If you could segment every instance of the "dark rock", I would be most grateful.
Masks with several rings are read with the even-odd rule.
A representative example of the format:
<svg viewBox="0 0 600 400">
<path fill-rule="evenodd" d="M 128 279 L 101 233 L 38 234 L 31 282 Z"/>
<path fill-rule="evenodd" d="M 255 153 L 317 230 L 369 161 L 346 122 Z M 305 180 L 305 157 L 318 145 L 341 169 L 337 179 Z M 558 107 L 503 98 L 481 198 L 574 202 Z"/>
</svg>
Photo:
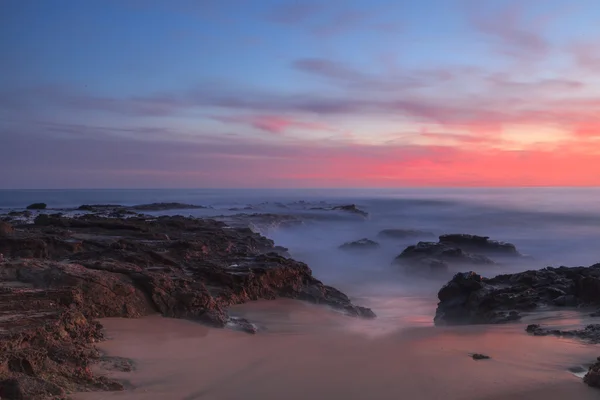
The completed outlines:
<svg viewBox="0 0 600 400">
<path fill-rule="evenodd" d="M 581 339 L 593 343 L 600 343 L 600 324 L 591 324 L 582 329 L 574 330 L 562 330 L 545 328 L 538 324 L 531 324 L 526 327 L 526 331 L 536 336 L 549 336 L 569 337 Z"/>
<path fill-rule="evenodd" d="M 0 221 L 0 237 L 5 237 L 10 236 L 13 234 L 14 230 L 13 226 L 10 224 L 9 223 Z"/>
<path fill-rule="evenodd" d="M 402 239 L 424 237 L 432 237 L 435 235 L 432 233 L 423 231 L 407 229 L 385 229 L 380 231 L 378 235 L 380 237 L 390 238 L 397 239 Z"/>
<path fill-rule="evenodd" d="M 160 211 L 168 210 L 191 209 L 198 209 L 207 208 L 202 206 L 189 204 L 170 202 L 172 203 L 156 203 L 137 205 L 130 208 L 137 211 Z"/>
<path fill-rule="evenodd" d="M 482 278 L 474 273 L 458 274 L 438 292 L 439 301 L 435 319 L 436 324 L 479 323 L 497 323 L 518 319 L 522 311 L 530 311 L 542 306 L 583 306 L 600 305 L 600 293 L 594 293 L 593 289 L 600 276 L 600 263 L 590 267 L 556 268 L 549 267 L 544 269 L 497 276 L 491 279 Z"/>
<path fill-rule="evenodd" d="M 585 383 L 592 387 L 595 387 L 600 388 L 600 357 L 598 357 L 597 362 L 590 367 L 586 375 L 585 375 L 583 379 Z"/>
<path fill-rule="evenodd" d="M 46 209 L 47 205 L 44 203 L 33 203 L 26 207 L 29 210 L 41 210 Z"/>
<path fill-rule="evenodd" d="M 600 309 L 597 310 L 589 315 L 592 317 L 600 317 Z"/>
<path fill-rule="evenodd" d="M 369 213 L 360 209 L 354 204 L 349 204 L 351 205 L 346 205 L 336 206 L 332 208 L 332 210 L 336 210 L 345 211 L 360 215 L 364 217 L 368 217 Z"/>
<path fill-rule="evenodd" d="M 369 318 L 376 316 L 370 309 L 354 305 L 345 294 L 317 280 L 308 265 L 280 255 L 285 250 L 276 247 L 272 241 L 246 228 L 231 228 L 218 221 L 180 217 L 134 217 L 123 219 L 106 218 L 92 213 L 70 218 L 55 214 L 44 216 L 33 225 L 22 225 L 9 237 L 0 237 L 0 252 L 9 256 L 0 269 L 0 368 L 2 399 L 18 389 L 25 398 L 43 398 L 62 395 L 67 392 L 97 390 L 123 390 L 123 384 L 93 375 L 89 366 L 99 358 L 93 343 L 102 339 L 101 326 L 92 319 L 103 317 L 138 317 L 158 312 L 166 317 L 187 318 L 218 327 L 232 326 L 252 333 L 257 329 L 248 321 L 229 317 L 226 307 L 252 300 L 286 297 L 328 306 L 351 316 Z"/>
<path fill-rule="evenodd" d="M 345 243 L 338 247 L 341 249 L 346 250 L 368 250 L 378 248 L 379 244 L 376 242 L 366 238 L 364 238 L 359 240 Z"/>
<path fill-rule="evenodd" d="M 23 387 L 17 379 L 7 379 L 0 381 L 0 399 L 15 400 L 24 400 L 24 394 Z"/>
<path fill-rule="evenodd" d="M 447 234 L 439 236 L 439 243 L 455 246 L 464 250 L 487 254 L 518 256 L 520 255 L 516 248 L 513 244 L 493 240 L 489 240 L 489 237 L 466 234 Z"/>
<path fill-rule="evenodd" d="M 447 268 L 447 264 L 460 264 L 483 265 L 495 264 L 492 260 L 485 256 L 481 255 L 468 253 L 459 248 L 454 247 L 450 247 L 444 244 L 433 242 L 420 242 L 416 245 L 409 246 L 394 260 L 394 264 L 416 267 L 427 266 L 433 267 L 439 269 Z"/>
<path fill-rule="evenodd" d="M 488 356 L 483 354 L 477 353 L 475 353 L 470 356 L 475 360 L 482 360 L 489 359 L 492 358 Z"/>
<path fill-rule="evenodd" d="M 252 334 L 256 334 L 258 330 L 256 326 L 244 318 L 234 317 L 230 317 L 227 325 L 232 327 L 233 329 L 242 331 L 248 333 Z"/>
</svg>

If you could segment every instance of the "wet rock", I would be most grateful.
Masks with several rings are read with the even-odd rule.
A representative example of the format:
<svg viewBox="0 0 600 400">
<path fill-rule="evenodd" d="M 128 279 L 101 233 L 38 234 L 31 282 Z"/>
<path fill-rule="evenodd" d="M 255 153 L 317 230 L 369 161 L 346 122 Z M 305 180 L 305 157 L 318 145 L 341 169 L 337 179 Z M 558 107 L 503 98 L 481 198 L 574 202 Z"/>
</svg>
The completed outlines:
<svg viewBox="0 0 600 400">
<path fill-rule="evenodd" d="M 135 364 L 133 360 L 121 357 L 113 356 L 103 356 L 98 359 L 98 363 L 102 369 L 109 371 L 131 372 L 135 370 Z"/>
<path fill-rule="evenodd" d="M 518 256 L 520 255 L 514 244 L 491 240 L 486 236 L 480 236 L 468 234 L 448 234 L 439 236 L 439 243 L 455 246 L 464 250 L 480 253 L 487 254 Z"/>
<path fill-rule="evenodd" d="M 408 229 L 384 229 L 378 233 L 378 237 L 398 239 L 416 238 L 423 237 L 433 237 L 434 235 L 433 233 L 424 231 Z"/>
<path fill-rule="evenodd" d="M 332 210 L 337 210 L 344 211 L 360 215 L 364 217 L 368 217 L 369 213 L 360 209 L 354 204 L 349 204 L 351 205 L 342 205 L 333 207 Z"/>
<path fill-rule="evenodd" d="M 488 280 L 472 272 L 458 274 L 438 292 L 439 301 L 435 319 L 436 324 L 479 323 L 497 323 L 518 319 L 522 311 L 530 311 L 542 306 L 585 306 L 600 305 L 600 294 L 589 289 L 594 287 L 596 279 L 600 279 L 600 263 L 589 267 L 572 267 L 547 268 L 512 274 L 500 275 Z"/>
<path fill-rule="evenodd" d="M 492 358 L 488 356 L 483 354 L 477 353 L 475 353 L 470 356 L 475 360 L 484 360 Z"/>
<path fill-rule="evenodd" d="M 600 324 L 592 324 L 588 325 L 582 329 L 570 330 L 565 330 L 545 328 L 538 324 L 531 324 L 526 327 L 526 331 L 536 336 L 550 336 L 569 337 L 581 339 L 593 343 L 600 343 Z"/>
<path fill-rule="evenodd" d="M 585 375 L 583 379 L 585 383 L 592 387 L 595 387 L 600 388 L 600 357 L 598 357 L 597 362 L 590 367 L 586 375 Z"/>
<path fill-rule="evenodd" d="M 345 243 L 338 247 L 341 249 L 346 250 L 369 250 L 377 248 L 380 246 L 379 243 L 366 238 L 364 238 L 359 240 Z"/>
<path fill-rule="evenodd" d="M 492 260 L 485 256 L 466 252 L 461 249 L 434 242 L 420 242 L 416 245 L 408 246 L 393 262 L 394 264 L 418 269 L 420 267 L 431 267 L 437 270 L 446 269 L 448 264 L 461 264 L 484 265 L 495 264 Z"/>
<path fill-rule="evenodd" d="M 158 312 L 167 317 L 191 319 L 217 327 L 234 326 L 249 332 L 256 329 L 249 321 L 229 318 L 226 307 L 252 300 L 286 297 L 324 305 L 354 317 L 374 318 L 375 314 L 370 309 L 354 305 L 345 294 L 317 280 L 307 265 L 281 255 L 286 249 L 276 247 L 272 241 L 246 228 L 231 228 L 219 221 L 180 217 L 151 217 L 135 216 L 124 219 L 106 218 L 93 213 L 70 218 L 55 213 L 38 219 L 35 225 L 22 225 L 8 237 L 0 237 L 0 251 L 9 257 L 0 270 L 0 380 L 6 393 L 14 387 L 22 391 L 24 398 L 42 398 L 80 390 L 119 390 L 124 387 L 117 382 L 93 375 L 89 367 L 99 356 L 92 344 L 102 339 L 101 326 L 93 320 L 102 317 L 138 317 Z M 31 344 L 25 348 L 19 345 L 24 340 Z"/>
<path fill-rule="evenodd" d="M 227 321 L 227 326 L 233 329 L 241 331 L 252 334 L 256 334 L 258 332 L 258 328 L 253 324 L 244 318 L 234 317 L 230 317 L 228 323 Z"/>
<path fill-rule="evenodd" d="M 41 210 L 46 209 L 47 205 L 48 204 L 42 203 L 33 203 L 26 207 L 29 210 Z"/>
</svg>

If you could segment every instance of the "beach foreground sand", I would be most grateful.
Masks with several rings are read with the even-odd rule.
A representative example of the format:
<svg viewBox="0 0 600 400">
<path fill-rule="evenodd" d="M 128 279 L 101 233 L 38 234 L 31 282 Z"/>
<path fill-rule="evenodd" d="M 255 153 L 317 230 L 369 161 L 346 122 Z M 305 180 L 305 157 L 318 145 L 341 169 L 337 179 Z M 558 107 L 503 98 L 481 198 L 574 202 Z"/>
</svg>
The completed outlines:
<svg viewBox="0 0 600 400">
<path fill-rule="evenodd" d="M 567 368 L 592 362 L 600 352 L 600 347 L 552 337 L 531 337 L 524 332 L 524 324 L 441 328 L 425 323 L 402 327 L 392 331 L 378 329 L 378 322 L 359 320 L 336 314 L 324 308 L 293 301 L 262 301 L 235 307 L 234 311 L 260 324 L 262 331 L 255 335 L 229 330 L 209 328 L 193 322 L 152 316 L 140 319 L 103 319 L 109 339 L 99 347 L 110 355 L 132 358 L 137 364 L 134 373 L 110 372 L 113 376 L 128 381 L 133 389 L 123 392 L 82 393 L 76 396 L 77 400 L 119 400 L 274 399 L 520 399 L 598 399 L 600 391 L 587 386 Z M 490 360 L 475 361 L 468 354 L 477 352 L 492 356 Z"/>
</svg>

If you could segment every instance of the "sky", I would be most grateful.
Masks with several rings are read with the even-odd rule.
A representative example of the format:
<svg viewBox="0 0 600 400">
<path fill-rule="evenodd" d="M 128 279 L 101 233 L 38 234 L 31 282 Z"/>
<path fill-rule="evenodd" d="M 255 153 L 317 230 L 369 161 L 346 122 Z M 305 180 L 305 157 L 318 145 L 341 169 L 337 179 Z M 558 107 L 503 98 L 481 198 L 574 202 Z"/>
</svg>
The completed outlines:
<svg viewBox="0 0 600 400">
<path fill-rule="evenodd" d="M 154 188 L 351 187 L 600 186 L 600 0 L 153 0 L 0 0 L 0 188 Z"/>
</svg>

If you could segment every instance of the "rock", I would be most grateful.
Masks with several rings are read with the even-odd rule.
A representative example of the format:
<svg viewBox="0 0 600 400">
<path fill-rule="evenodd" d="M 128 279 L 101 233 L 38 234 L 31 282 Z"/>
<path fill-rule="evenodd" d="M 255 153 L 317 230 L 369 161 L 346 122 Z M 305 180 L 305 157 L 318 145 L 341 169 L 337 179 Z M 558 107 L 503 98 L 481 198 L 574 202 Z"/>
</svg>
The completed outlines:
<svg viewBox="0 0 600 400">
<path fill-rule="evenodd" d="M 597 310 L 589 315 L 592 317 L 600 317 L 600 309 Z"/>
<path fill-rule="evenodd" d="M 13 234 L 14 230 L 13 226 L 10 224 L 9 223 L 0 221 L 0 237 L 5 237 L 10 236 Z"/>
<path fill-rule="evenodd" d="M 475 360 L 482 360 L 489 359 L 492 358 L 488 356 L 483 354 L 477 353 L 475 353 L 470 356 Z"/>
<path fill-rule="evenodd" d="M 47 205 L 44 203 L 33 203 L 26 207 L 29 210 L 41 210 L 46 209 Z"/>
<path fill-rule="evenodd" d="M 590 386 L 600 388 L 600 357 L 598 357 L 597 362 L 590 367 L 586 375 L 584 376 L 583 381 Z"/>
<path fill-rule="evenodd" d="M 137 211 L 160 211 L 168 210 L 191 209 L 200 209 L 207 208 L 202 206 L 189 204 L 170 202 L 172 203 L 154 203 L 137 205 L 130 208 Z"/>
<path fill-rule="evenodd" d="M 354 305 L 344 293 L 317 280 L 307 265 L 281 255 L 286 250 L 275 246 L 273 242 L 247 228 L 231 228 L 219 221 L 172 216 L 150 217 L 137 216 L 121 219 L 103 217 L 96 214 L 69 217 L 53 214 L 36 219 L 36 225 L 22 225 L 9 237 L 0 237 L 0 252 L 10 257 L 0 268 L 0 389 L 9 394 L 18 389 L 24 398 L 43 398 L 62 395 L 67 392 L 97 390 L 122 390 L 122 384 L 93 374 L 89 368 L 99 357 L 93 344 L 102 338 L 101 327 L 93 318 L 112 317 L 138 317 L 158 312 L 167 317 L 191 319 L 220 328 L 230 326 L 252 333 L 257 330 L 250 321 L 228 317 L 227 307 L 253 300 L 285 297 L 327 306 L 353 317 L 373 318 L 375 314 L 370 309 Z M 27 340 L 28 347 L 21 346 Z"/>
<path fill-rule="evenodd" d="M 455 246 L 464 250 L 480 253 L 489 254 L 515 256 L 521 255 L 513 244 L 493 240 L 489 240 L 489 237 L 466 234 L 447 234 L 439 236 L 439 243 Z"/>
<path fill-rule="evenodd" d="M 379 244 L 376 242 L 366 238 L 364 238 L 359 240 L 345 243 L 338 247 L 341 249 L 346 250 L 368 250 L 378 248 Z"/>
<path fill-rule="evenodd" d="M 458 274 L 441 289 L 438 294 L 439 301 L 435 319 L 436 324 L 487 323 L 498 323 L 518 319 L 522 311 L 530 311 L 542 306 L 585 306 L 600 305 L 600 293 L 594 293 L 592 289 L 600 277 L 600 263 L 589 267 L 572 267 L 547 268 L 512 274 L 500 275 L 491 279 L 484 278 L 472 272 Z"/>
<path fill-rule="evenodd" d="M 398 239 L 402 239 L 424 237 L 433 237 L 434 233 L 417 230 L 405 229 L 384 229 L 378 233 L 378 237 Z"/>
<path fill-rule="evenodd" d="M 364 217 L 368 217 L 369 213 L 360 209 L 354 204 L 349 204 L 351 205 L 346 205 L 336 206 L 331 209 L 333 210 L 337 210 L 349 212 L 360 215 Z"/>
<path fill-rule="evenodd" d="M 526 327 L 526 331 L 536 336 L 547 336 L 572 337 L 584 340 L 593 343 L 600 343 L 600 324 L 591 324 L 582 329 L 574 330 L 562 330 L 545 328 L 538 324 L 531 324 Z"/>
<path fill-rule="evenodd" d="M 394 264 L 414 266 L 431 265 L 435 265 L 439 267 L 449 264 L 461 264 L 484 265 L 494 264 L 494 262 L 486 256 L 468 253 L 458 248 L 448 246 L 444 244 L 433 242 L 420 242 L 416 245 L 409 246 L 394 260 Z"/>
</svg>

